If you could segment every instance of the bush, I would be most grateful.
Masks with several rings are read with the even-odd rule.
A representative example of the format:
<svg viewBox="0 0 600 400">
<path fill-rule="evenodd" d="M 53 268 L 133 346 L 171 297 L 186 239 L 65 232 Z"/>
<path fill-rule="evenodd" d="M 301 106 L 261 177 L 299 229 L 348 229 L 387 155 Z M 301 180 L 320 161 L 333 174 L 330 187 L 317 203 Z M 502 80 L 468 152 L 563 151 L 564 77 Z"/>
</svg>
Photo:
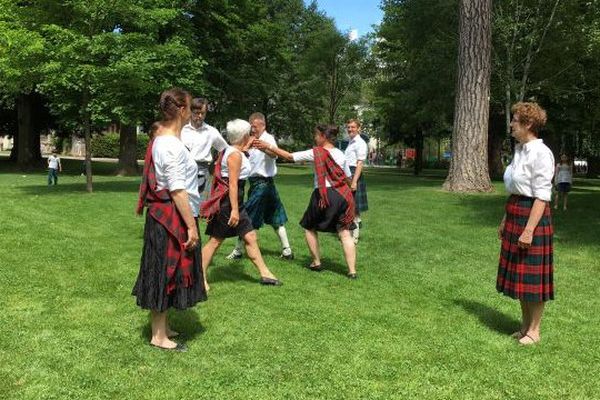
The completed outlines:
<svg viewBox="0 0 600 400">
<path fill-rule="evenodd" d="M 110 158 L 119 158 L 119 153 L 120 135 L 117 133 L 105 133 L 100 135 L 94 135 L 92 139 L 92 144 L 91 149 L 93 157 Z M 137 135 L 136 158 L 139 159 L 144 159 L 149 139 L 147 135 Z"/>
<path fill-rule="evenodd" d="M 92 136 L 91 148 L 91 152 L 93 157 L 109 158 L 118 158 L 119 154 L 119 147 L 120 135 L 117 133 L 104 133 L 106 134 L 96 135 Z"/>
</svg>

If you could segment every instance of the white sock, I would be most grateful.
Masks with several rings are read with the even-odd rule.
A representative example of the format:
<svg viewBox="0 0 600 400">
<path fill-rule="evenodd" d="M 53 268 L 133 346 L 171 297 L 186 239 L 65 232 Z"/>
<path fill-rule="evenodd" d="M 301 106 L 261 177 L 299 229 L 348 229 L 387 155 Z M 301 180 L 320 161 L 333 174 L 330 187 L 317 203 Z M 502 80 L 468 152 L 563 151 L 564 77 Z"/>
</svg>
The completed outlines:
<svg viewBox="0 0 600 400">
<path fill-rule="evenodd" d="M 243 254 L 244 243 L 242 239 L 239 237 L 238 237 L 234 251 L 238 254 Z"/>
<path fill-rule="evenodd" d="M 285 226 L 281 226 L 276 229 L 275 230 L 280 240 L 281 244 L 283 250 L 290 248 L 289 239 L 288 241 L 287 232 Z"/>
<path fill-rule="evenodd" d="M 359 239 L 360 231 L 359 224 L 361 220 L 360 221 L 360 217 L 355 217 L 354 220 L 355 228 L 352 232 L 352 235 L 354 239 Z"/>
</svg>

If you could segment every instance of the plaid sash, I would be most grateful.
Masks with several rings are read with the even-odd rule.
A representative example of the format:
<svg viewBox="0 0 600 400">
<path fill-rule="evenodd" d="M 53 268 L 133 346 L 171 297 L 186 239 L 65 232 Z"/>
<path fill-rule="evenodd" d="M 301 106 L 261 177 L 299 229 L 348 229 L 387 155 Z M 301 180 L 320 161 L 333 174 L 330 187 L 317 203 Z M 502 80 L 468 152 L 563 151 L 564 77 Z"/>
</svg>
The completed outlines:
<svg viewBox="0 0 600 400">
<path fill-rule="evenodd" d="M 152 156 L 153 139 L 148 145 L 145 157 L 143 174 L 136 211 L 137 215 L 142 215 L 144 207 L 148 207 L 148 213 L 168 231 L 168 237 L 166 261 L 167 275 L 167 294 L 171 294 L 178 284 L 189 288 L 193 283 L 191 269 L 193 265 L 193 253 L 186 251 L 184 245 L 187 240 L 187 228 L 184 221 L 173 202 L 168 189 L 156 190 L 157 185 L 155 168 Z"/>
<path fill-rule="evenodd" d="M 229 192 L 229 187 L 228 182 L 223 179 L 221 169 L 222 169 L 221 164 L 225 151 L 224 149 L 219 155 L 215 163 L 215 167 L 213 180 L 209 197 L 206 201 L 202 202 L 200 210 L 200 217 L 204 219 L 209 220 L 219 213 L 221 200 L 227 196 Z"/>
<path fill-rule="evenodd" d="M 322 147 L 318 146 L 313 148 L 315 172 L 317 176 L 318 189 L 320 194 L 319 207 L 324 208 L 330 205 L 327 194 L 326 179 L 330 182 L 332 188 L 336 190 L 347 202 L 347 207 L 341 221 L 343 225 L 348 226 L 353 222 L 355 214 L 355 206 L 353 194 L 346 182 L 347 177 L 343 170 L 335 161 L 327 150 Z"/>
</svg>

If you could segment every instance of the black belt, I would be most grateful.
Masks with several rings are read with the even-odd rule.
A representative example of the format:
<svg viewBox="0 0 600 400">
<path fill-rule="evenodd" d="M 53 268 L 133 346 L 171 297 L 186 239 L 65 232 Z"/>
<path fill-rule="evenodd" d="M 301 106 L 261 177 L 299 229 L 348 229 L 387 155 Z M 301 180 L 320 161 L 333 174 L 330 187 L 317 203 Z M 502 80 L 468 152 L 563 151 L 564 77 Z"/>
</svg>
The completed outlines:
<svg viewBox="0 0 600 400">
<path fill-rule="evenodd" d="M 211 163 L 212 162 L 201 161 L 197 162 L 197 164 L 199 167 L 209 168 Z"/>
</svg>

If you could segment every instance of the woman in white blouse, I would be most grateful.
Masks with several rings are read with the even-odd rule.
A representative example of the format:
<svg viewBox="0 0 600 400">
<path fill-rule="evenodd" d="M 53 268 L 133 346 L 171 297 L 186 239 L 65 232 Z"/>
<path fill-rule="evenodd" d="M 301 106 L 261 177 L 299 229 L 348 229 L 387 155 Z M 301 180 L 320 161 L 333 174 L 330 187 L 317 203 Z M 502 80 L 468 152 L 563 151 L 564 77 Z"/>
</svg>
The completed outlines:
<svg viewBox="0 0 600 400">
<path fill-rule="evenodd" d="M 557 193 L 555 200 L 554 209 L 558 209 L 559 204 L 561 196 L 563 199 L 563 211 L 567 211 L 567 206 L 568 194 L 571 189 L 573 173 L 573 165 L 566 154 L 562 154 L 560 161 L 556 166 L 555 175 L 555 185 Z"/>
<path fill-rule="evenodd" d="M 554 158 L 551 150 L 538 137 L 539 132 L 546 122 L 546 113 L 537 103 L 517 103 L 512 107 L 513 117 L 511 124 L 512 135 L 517 141 L 514 157 L 504 174 L 505 186 L 510 195 L 506 204 L 506 212 L 498 230 L 499 236 L 502 241 L 497 279 L 497 291 L 520 301 L 522 316 L 521 327 L 512 336 L 525 345 L 540 342 L 540 327 L 545 301 L 554 299 L 553 276 L 553 229 L 550 211 L 550 206 L 554 168 Z"/>
<path fill-rule="evenodd" d="M 336 232 L 339 236 L 348 268 L 347 278 L 356 279 L 356 248 L 351 232 L 354 227 L 355 208 L 350 179 L 351 173 L 343 152 L 334 146 L 339 129 L 335 126 L 320 125 L 315 128 L 314 139 L 316 145 L 313 149 L 291 153 L 261 140 L 254 140 L 253 146 L 271 155 L 295 162 L 312 162 L 315 168 L 314 183 L 314 189 L 308 206 L 300 223 L 305 230 L 305 238 L 313 260 L 308 268 L 314 271 L 322 271 L 321 259 L 318 238 L 318 232 Z"/>
<path fill-rule="evenodd" d="M 201 215 L 209 221 L 205 233 L 210 237 L 202 249 L 202 262 L 205 278 L 207 269 L 215 253 L 219 248 L 224 240 L 229 237 L 241 237 L 245 244 L 247 255 L 256 267 L 261 277 L 260 284 L 264 285 L 279 286 L 283 284 L 270 272 L 263 259 L 258 244 L 257 235 L 243 203 L 244 185 L 250 173 L 251 167 L 250 163 L 244 152 L 249 146 L 251 142 L 250 132 L 251 126 L 247 121 L 236 119 L 227 123 L 227 139 L 230 145 L 220 154 L 215 167 L 214 178 L 209 199 L 203 203 Z M 205 287 L 209 288 L 205 279 Z"/>
</svg>

